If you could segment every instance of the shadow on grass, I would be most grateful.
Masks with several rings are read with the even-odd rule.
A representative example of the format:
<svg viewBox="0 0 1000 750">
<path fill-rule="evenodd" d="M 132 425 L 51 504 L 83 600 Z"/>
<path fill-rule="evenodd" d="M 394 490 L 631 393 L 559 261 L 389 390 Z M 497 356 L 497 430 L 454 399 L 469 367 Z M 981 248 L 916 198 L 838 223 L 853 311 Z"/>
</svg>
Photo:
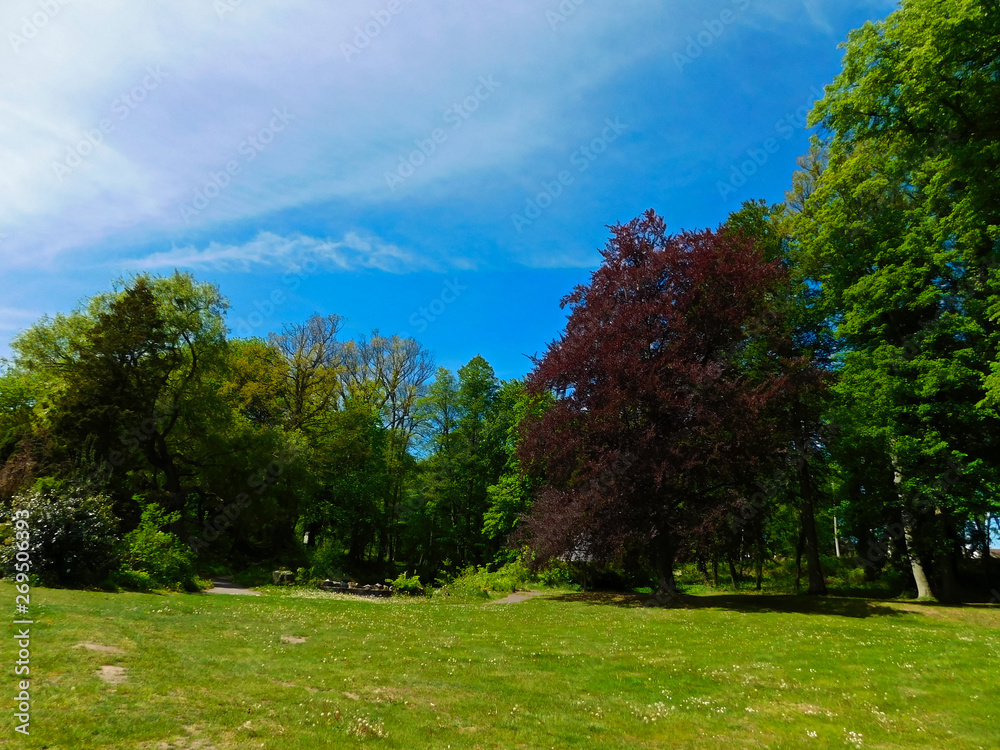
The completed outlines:
<svg viewBox="0 0 1000 750">
<path fill-rule="evenodd" d="M 897 617 L 906 614 L 898 609 L 864 599 L 841 597 L 819 597 L 787 595 L 724 594 L 697 596 L 682 595 L 675 603 L 662 607 L 666 609 L 719 609 L 749 613 L 788 613 L 811 614 L 857 618 L 878 617 Z M 614 606 L 626 608 L 644 607 L 651 596 L 642 594 L 607 592 L 588 592 L 584 593 L 570 593 L 548 597 L 552 601 L 587 604 L 597 606 Z"/>
</svg>

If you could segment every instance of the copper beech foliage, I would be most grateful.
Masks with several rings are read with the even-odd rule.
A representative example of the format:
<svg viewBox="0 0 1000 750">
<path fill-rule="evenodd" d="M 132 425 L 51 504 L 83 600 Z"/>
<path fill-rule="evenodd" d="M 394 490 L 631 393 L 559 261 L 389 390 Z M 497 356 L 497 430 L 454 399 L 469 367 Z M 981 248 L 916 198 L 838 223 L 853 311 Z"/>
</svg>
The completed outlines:
<svg viewBox="0 0 1000 750">
<path fill-rule="evenodd" d="M 536 362 L 527 384 L 530 391 L 555 395 L 554 406 L 523 424 L 519 456 L 530 474 L 544 479 L 524 531 L 541 559 L 556 557 L 607 559 L 638 543 L 651 553 L 661 573 L 661 586 L 671 587 L 674 556 L 692 534 L 705 532 L 705 523 L 720 523 L 752 493 L 763 472 L 771 473 L 789 444 L 791 407 L 819 379 L 808 361 L 795 355 L 782 309 L 789 282 L 781 261 L 767 262 L 749 236 L 726 229 L 668 235 L 664 221 L 651 210 L 630 223 L 614 226 L 600 266 L 587 285 L 578 286 L 561 304 L 571 310 L 565 331 Z"/>
</svg>

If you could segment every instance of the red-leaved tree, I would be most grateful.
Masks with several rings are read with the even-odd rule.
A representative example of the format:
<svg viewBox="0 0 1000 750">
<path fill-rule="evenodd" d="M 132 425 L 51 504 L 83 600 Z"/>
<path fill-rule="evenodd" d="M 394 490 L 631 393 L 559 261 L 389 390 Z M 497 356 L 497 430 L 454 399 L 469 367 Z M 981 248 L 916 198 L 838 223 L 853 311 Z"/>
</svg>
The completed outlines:
<svg viewBox="0 0 1000 750">
<path fill-rule="evenodd" d="M 673 571 L 677 552 L 693 532 L 704 534 L 705 524 L 733 518 L 758 478 L 778 461 L 789 440 L 781 418 L 808 383 L 809 363 L 795 358 L 776 300 L 788 279 L 779 262 L 767 262 L 748 237 L 726 229 L 668 236 L 663 220 L 651 210 L 627 224 L 611 227 L 612 235 L 589 285 L 577 287 L 561 304 L 572 309 L 565 331 L 536 363 L 528 379 L 529 390 L 554 393 L 557 401 L 544 414 L 523 424 L 519 455 L 528 472 L 544 480 L 524 529 L 540 560 L 562 557 L 605 560 L 642 544 L 657 567 L 660 597 L 677 595 Z"/>
</svg>

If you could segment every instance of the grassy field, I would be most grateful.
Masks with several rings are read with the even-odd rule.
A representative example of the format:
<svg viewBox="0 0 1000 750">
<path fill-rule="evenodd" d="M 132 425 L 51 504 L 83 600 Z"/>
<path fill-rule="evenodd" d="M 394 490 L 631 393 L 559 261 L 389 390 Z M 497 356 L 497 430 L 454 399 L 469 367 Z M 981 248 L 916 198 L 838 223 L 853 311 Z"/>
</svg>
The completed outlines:
<svg viewBox="0 0 1000 750">
<path fill-rule="evenodd" d="M 14 733 L 13 638 L 5 639 L 6 713 L 0 746 L 81 750 L 88 748 L 335 748 L 340 747 L 443 748 L 1000 748 L 1000 609 L 862 600 L 743 595 L 697 597 L 682 609 L 643 608 L 639 596 L 557 593 L 519 603 L 460 603 L 429 599 L 366 601 L 304 590 L 265 589 L 263 596 L 117 594 L 37 589 L 33 591 L 31 736 Z M 101 667 L 117 667 L 118 685 L 100 678 Z M 0 583 L 0 596 L 14 604 L 13 586 Z"/>
</svg>

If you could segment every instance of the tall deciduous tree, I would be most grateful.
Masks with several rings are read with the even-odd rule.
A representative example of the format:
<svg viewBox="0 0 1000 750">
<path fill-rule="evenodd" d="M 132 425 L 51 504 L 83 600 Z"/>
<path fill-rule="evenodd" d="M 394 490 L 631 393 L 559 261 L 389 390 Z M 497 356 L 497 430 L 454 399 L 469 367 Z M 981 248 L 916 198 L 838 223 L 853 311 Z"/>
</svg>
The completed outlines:
<svg viewBox="0 0 1000 750">
<path fill-rule="evenodd" d="M 320 316 L 312 315 L 304 324 L 286 324 L 280 333 L 270 334 L 269 343 L 281 353 L 287 364 L 286 381 L 277 393 L 283 402 L 289 429 L 313 433 L 321 429 L 327 416 L 339 407 L 343 399 L 341 383 L 343 345 L 336 339 L 343 326 L 343 320 L 337 315 Z"/>
<path fill-rule="evenodd" d="M 599 270 L 562 302 L 572 310 L 564 333 L 536 363 L 527 383 L 531 392 L 554 392 L 557 401 L 542 415 L 528 424 L 518 453 L 529 473 L 543 475 L 545 483 L 532 510 L 527 532 L 543 558 L 574 553 L 605 559 L 626 547 L 640 543 L 655 558 L 661 596 L 675 595 L 674 561 L 691 530 L 747 494 L 759 473 L 768 467 L 785 443 L 777 422 L 783 409 L 796 395 L 794 372 L 806 364 L 790 359 L 784 324 L 769 302 L 787 275 L 779 263 L 766 261 L 750 239 L 735 231 L 686 233 L 669 237 L 662 219 L 651 211 L 627 224 L 614 227 Z"/>
<path fill-rule="evenodd" d="M 822 415 L 827 402 L 827 388 L 802 387 L 799 398 L 788 403 L 788 410 L 782 420 L 788 431 L 788 454 L 790 461 L 782 474 L 784 479 L 765 488 L 778 499 L 791 501 L 799 509 L 800 531 L 796 548 L 797 568 L 805 554 L 809 594 L 826 594 L 826 585 L 821 566 L 816 519 L 822 496 L 817 476 L 824 472 L 827 453 Z M 770 303 L 786 326 L 786 333 L 797 356 L 814 365 L 799 371 L 799 376 L 812 383 L 822 380 L 819 369 L 828 370 L 835 346 L 817 291 L 793 272 L 783 284 L 775 290 Z M 726 227 L 752 238 L 765 260 L 790 266 L 788 210 L 783 205 L 768 206 L 764 201 L 749 201 L 727 219 Z M 796 180 L 793 193 L 803 199 L 811 190 L 823 162 L 822 151 L 814 150 L 807 158 L 800 160 L 807 171 Z M 760 538 L 757 545 L 758 583 L 760 587 L 764 552 L 764 540 Z M 759 501 L 763 508 L 753 516 L 764 515 L 767 509 L 765 501 Z M 759 522 L 752 525 L 763 535 L 764 525 Z"/>
<path fill-rule="evenodd" d="M 512 414 L 503 407 L 512 405 L 498 398 L 503 389 L 490 365 L 480 354 L 458 370 L 458 378 L 445 368 L 439 368 L 437 376 L 420 405 L 424 423 L 430 428 L 430 439 L 427 445 L 428 455 L 421 465 L 422 514 L 426 520 L 422 527 L 425 545 L 421 549 L 421 559 L 447 560 L 458 567 L 489 562 L 491 543 L 484 533 L 484 516 L 489 504 L 487 489 L 501 474 L 506 458 L 503 448 Z"/>
<path fill-rule="evenodd" d="M 206 417 L 206 402 L 216 400 L 216 386 L 210 375 L 223 354 L 225 329 L 221 317 L 227 304 L 215 287 L 179 273 L 165 278 L 142 274 L 122 283 L 116 291 L 92 297 L 85 309 L 36 324 L 13 342 L 18 367 L 44 375 L 47 388 L 37 404 L 40 420 L 72 451 L 85 445 L 98 461 L 110 466 L 135 465 L 132 457 L 141 455 L 151 473 L 151 492 L 159 493 L 166 509 L 183 511 L 188 480 L 197 473 L 210 423 L 217 429 L 219 421 Z"/>
<path fill-rule="evenodd" d="M 379 413 L 387 430 L 387 468 L 389 475 L 384 503 L 384 520 L 380 528 L 378 557 L 391 563 L 394 559 L 398 540 L 400 514 L 407 480 L 414 470 L 416 463 L 410 452 L 420 426 L 420 414 L 417 406 L 434 371 L 431 355 L 415 339 L 381 335 L 376 329 L 370 337 L 362 337 L 345 345 L 342 352 L 344 393 L 370 405 Z"/>
<path fill-rule="evenodd" d="M 811 122 L 822 126 L 829 137 L 829 163 L 803 203 L 795 228 L 802 249 L 798 262 L 821 290 L 843 347 L 838 390 L 859 409 L 852 427 L 887 456 L 893 472 L 900 518 L 919 596 L 957 597 L 956 565 L 962 528 L 969 513 L 980 515 L 995 483 L 1000 431 L 984 385 L 1000 344 L 1000 188 L 995 177 L 1000 167 L 1000 20 L 995 3 L 981 0 L 907 0 L 885 20 L 853 31 L 846 46 L 843 71 L 816 107 Z M 942 478 L 954 470 L 962 477 L 942 492 Z"/>
<path fill-rule="evenodd" d="M 519 525 L 531 507 L 534 486 L 532 480 L 525 473 L 517 453 L 520 442 L 521 428 L 531 419 L 538 419 L 552 402 L 550 394 L 528 393 L 522 380 L 512 380 L 504 383 L 498 393 L 497 417 L 494 423 L 499 448 L 497 458 L 503 462 L 496 472 L 496 480 L 487 489 L 489 505 L 483 519 L 483 532 L 503 558 L 510 559 L 510 553 L 502 551 L 502 546 L 514 540 Z"/>
</svg>

